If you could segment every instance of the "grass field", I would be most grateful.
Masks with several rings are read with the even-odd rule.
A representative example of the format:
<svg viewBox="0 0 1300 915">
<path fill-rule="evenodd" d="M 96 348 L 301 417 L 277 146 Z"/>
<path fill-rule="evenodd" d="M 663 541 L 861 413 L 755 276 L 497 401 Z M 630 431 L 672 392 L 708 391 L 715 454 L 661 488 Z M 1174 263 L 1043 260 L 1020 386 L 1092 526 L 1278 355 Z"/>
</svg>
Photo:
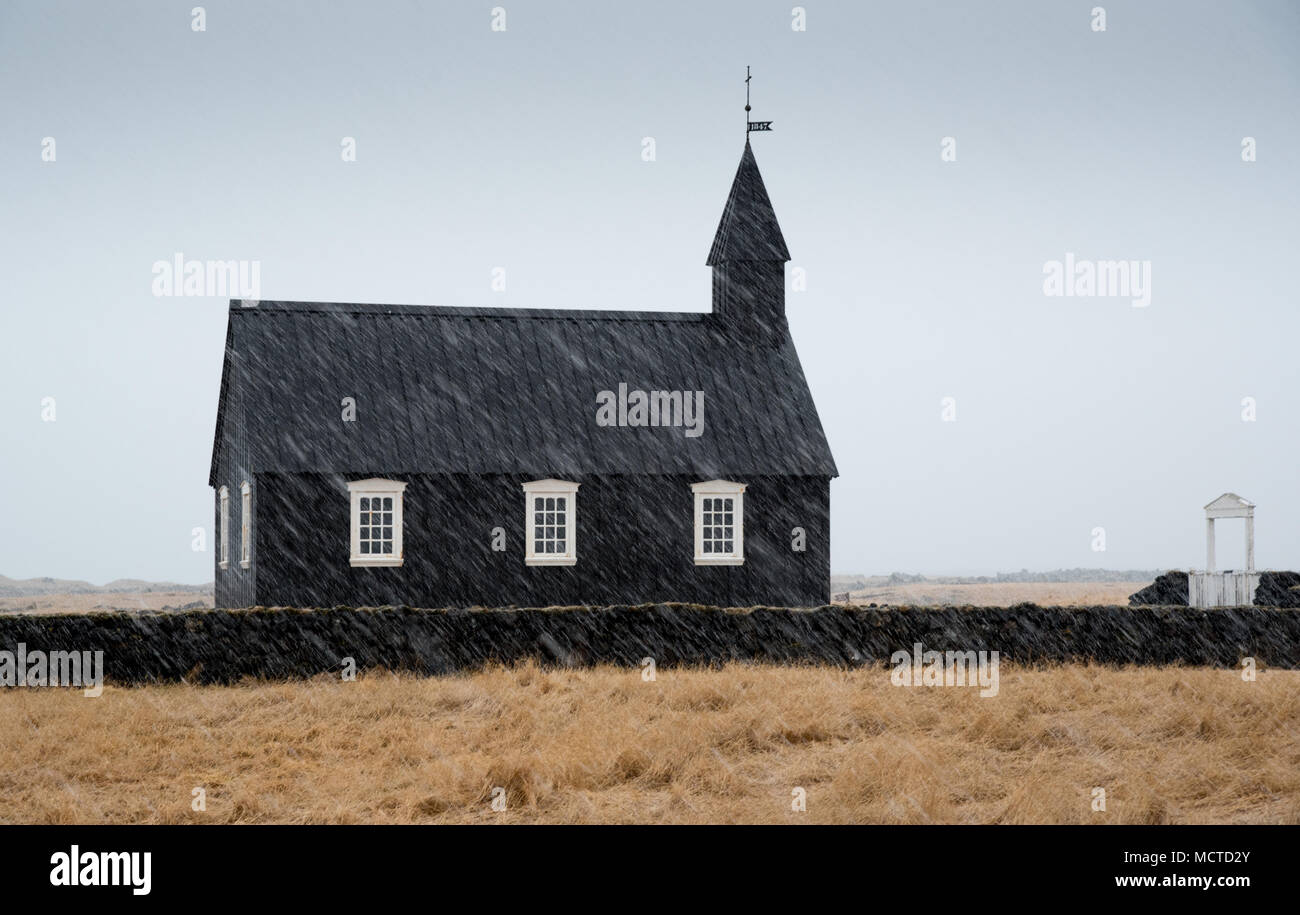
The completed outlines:
<svg viewBox="0 0 1300 915">
<path fill-rule="evenodd" d="M 720 670 L 661 670 L 653 682 L 625 669 L 545 670 L 528 666 L 430 680 L 373 673 L 351 683 L 333 680 L 213 687 L 109 688 L 96 700 L 72 690 L 0 690 L 0 822 L 281 823 L 743 822 L 748 823 L 1300 823 L 1300 671 L 1262 671 L 1253 683 L 1234 672 L 1192 668 L 1002 667 L 999 695 L 981 699 L 975 687 L 893 687 L 888 670 L 733 666 Z M 1093 811 L 1093 788 L 1105 788 L 1106 810 Z M 806 793 L 806 812 L 791 810 L 796 787 Z M 191 809 L 195 788 L 205 791 L 206 811 Z M 491 807 L 497 787 L 506 809 Z"/>
</svg>

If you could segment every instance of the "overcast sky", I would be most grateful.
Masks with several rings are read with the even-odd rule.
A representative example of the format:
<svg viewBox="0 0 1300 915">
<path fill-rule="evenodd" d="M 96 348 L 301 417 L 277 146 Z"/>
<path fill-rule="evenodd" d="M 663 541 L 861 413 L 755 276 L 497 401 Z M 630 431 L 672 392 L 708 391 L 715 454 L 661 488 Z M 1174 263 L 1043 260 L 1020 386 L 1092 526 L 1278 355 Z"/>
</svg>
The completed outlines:
<svg viewBox="0 0 1300 915">
<path fill-rule="evenodd" d="M 753 67 L 753 117 L 776 123 L 754 148 L 805 290 L 788 294 L 791 327 L 841 474 L 832 486 L 833 571 L 963 573 L 1066 567 L 1187 567 L 1204 563 L 1203 504 L 1229 489 L 1257 502 L 1258 565 L 1300 569 L 1300 314 L 1297 309 L 1300 6 L 1294 3 L 1080 2 L 804 3 L 806 30 L 798 31 L 790 2 L 533 3 L 504 0 L 505 31 L 493 31 L 493 3 L 206 3 L 204 31 L 193 31 L 192 3 L 5 3 L 0 4 L 0 412 L 1 575 L 210 581 L 213 555 L 192 551 L 191 528 L 212 525 L 212 491 L 206 486 L 227 310 L 224 297 L 154 297 L 152 264 L 174 257 L 259 261 L 262 299 L 699 311 L 710 308 L 709 246 L 743 145 L 744 66 Z M 1046 296 L 1044 264 L 1075 259 L 1150 262 L 1149 305 L 1134 308 L 1131 296 Z M 1220 522 L 1219 566 L 1241 565 L 1240 522 Z M 355 138 L 356 162 L 343 162 L 342 138 Z M 506 291 L 491 289 L 493 267 L 506 269 Z M 956 161 L 943 161 L 944 137 L 955 139 Z M 1254 138 L 1255 162 L 1242 160 L 1245 137 Z"/>
</svg>

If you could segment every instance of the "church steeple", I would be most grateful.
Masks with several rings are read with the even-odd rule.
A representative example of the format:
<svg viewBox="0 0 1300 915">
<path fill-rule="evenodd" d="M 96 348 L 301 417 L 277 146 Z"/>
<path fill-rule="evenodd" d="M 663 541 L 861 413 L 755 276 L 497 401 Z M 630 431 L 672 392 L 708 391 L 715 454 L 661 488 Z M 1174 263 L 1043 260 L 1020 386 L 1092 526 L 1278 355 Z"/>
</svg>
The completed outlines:
<svg viewBox="0 0 1300 915">
<path fill-rule="evenodd" d="M 791 258 L 747 136 L 743 153 L 706 263 L 713 268 L 713 312 L 728 323 L 760 334 L 784 330 L 784 264 Z"/>
<path fill-rule="evenodd" d="M 729 261 L 774 261 L 784 263 L 790 259 L 788 250 L 750 144 L 748 138 L 706 264 L 715 267 Z"/>
</svg>

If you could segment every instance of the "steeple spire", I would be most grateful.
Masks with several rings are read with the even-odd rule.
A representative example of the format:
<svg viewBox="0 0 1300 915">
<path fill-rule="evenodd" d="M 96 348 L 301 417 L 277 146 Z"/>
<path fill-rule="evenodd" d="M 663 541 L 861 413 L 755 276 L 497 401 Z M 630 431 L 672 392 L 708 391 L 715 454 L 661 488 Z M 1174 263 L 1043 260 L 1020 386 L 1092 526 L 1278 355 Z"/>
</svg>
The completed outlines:
<svg viewBox="0 0 1300 915">
<path fill-rule="evenodd" d="M 791 259 L 747 136 L 741 159 L 706 264 L 712 267 L 730 261 L 773 261 L 783 263 Z"/>
<path fill-rule="evenodd" d="M 713 268 L 712 314 L 719 323 L 757 341 L 779 341 L 786 332 L 784 270 L 790 255 L 753 153 L 748 133 L 758 125 L 747 121 L 747 135 L 741 159 L 706 263 Z"/>
</svg>

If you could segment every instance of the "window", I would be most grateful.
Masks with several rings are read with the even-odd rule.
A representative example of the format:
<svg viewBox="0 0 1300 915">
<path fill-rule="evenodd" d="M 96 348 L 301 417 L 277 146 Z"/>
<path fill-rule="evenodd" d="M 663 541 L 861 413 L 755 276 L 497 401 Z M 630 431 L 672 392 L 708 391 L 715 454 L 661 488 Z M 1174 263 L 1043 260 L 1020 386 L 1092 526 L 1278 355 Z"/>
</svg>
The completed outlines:
<svg viewBox="0 0 1300 915">
<path fill-rule="evenodd" d="M 242 568 L 249 569 L 251 562 L 251 488 L 248 482 L 244 481 L 241 486 L 241 557 L 240 564 Z"/>
<path fill-rule="evenodd" d="M 523 483 L 526 499 L 525 535 L 526 549 L 526 565 L 576 565 L 576 493 L 580 484 L 552 479 Z"/>
<path fill-rule="evenodd" d="M 227 487 L 223 486 L 219 490 L 219 568 L 223 570 L 229 568 L 229 539 L 228 535 L 229 523 L 229 492 Z"/>
<path fill-rule="evenodd" d="M 695 565 L 743 565 L 743 495 L 747 485 L 721 480 L 692 484 L 695 506 L 695 558 Z"/>
<path fill-rule="evenodd" d="M 402 501 L 407 483 L 382 479 L 369 479 L 348 483 L 351 505 L 351 553 L 350 562 L 352 566 L 399 566 L 403 563 L 402 540 L 403 523 Z"/>
</svg>

